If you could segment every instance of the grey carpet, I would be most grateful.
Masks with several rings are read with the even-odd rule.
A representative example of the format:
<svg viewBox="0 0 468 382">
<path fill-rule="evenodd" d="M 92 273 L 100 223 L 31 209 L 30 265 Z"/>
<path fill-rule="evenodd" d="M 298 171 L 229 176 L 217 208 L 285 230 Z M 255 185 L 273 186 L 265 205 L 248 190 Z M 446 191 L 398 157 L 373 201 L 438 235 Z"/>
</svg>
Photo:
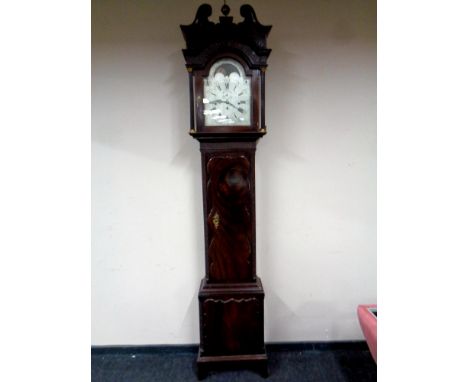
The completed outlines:
<svg viewBox="0 0 468 382">
<path fill-rule="evenodd" d="M 377 368 L 368 350 L 362 343 L 357 346 L 340 347 L 318 346 L 306 346 L 291 348 L 276 346 L 266 347 L 269 359 L 269 376 L 266 380 L 254 371 L 244 370 L 217 371 L 209 374 L 203 381 L 210 382 L 290 381 L 299 382 L 303 381 L 326 382 L 364 382 L 377 380 Z M 91 358 L 92 364 L 92 382 L 131 382 L 162 381 L 166 382 L 191 381 L 197 381 L 195 364 L 196 354 L 194 347 L 166 348 L 162 351 L 155 349 L 127 349 L 123 351 L 119 349 L 93 349 Z"/>
</svg>

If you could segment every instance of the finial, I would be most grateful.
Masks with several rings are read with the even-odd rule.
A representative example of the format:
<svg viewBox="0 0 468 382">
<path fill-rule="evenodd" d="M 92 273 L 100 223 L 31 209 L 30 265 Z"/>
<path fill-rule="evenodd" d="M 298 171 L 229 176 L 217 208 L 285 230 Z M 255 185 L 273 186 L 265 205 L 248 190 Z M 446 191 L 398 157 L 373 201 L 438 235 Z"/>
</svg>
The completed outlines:
<svg viewBox="0 0 468 382">
<path fill-rule="evenodd" d="M 221 9 L 221 11 L 225 17 L 226 16 L 230 13 L 230 7 L 226 4 L 226 0 L 224 0 L 224 4 Z"/>
</svg>

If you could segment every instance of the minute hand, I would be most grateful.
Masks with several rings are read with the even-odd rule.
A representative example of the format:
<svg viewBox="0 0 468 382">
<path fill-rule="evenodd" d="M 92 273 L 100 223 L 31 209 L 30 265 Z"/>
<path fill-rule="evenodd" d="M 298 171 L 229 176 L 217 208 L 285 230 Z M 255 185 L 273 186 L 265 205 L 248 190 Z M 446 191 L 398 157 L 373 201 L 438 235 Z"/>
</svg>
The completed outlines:
<svg viewBox="0 0 468 382">
<path fill-rule="evenodd" d="M 216 100 L 211 101 L 211 103 L 216 104 L 220 103 L 224 103 L 231 106 L 237 110 L 237 111 L 241 112 L 242 108 L 240 108 L 236 106 L 228 101 L 225 101 L 220 99 L 216 99 Z"/>
</svg>

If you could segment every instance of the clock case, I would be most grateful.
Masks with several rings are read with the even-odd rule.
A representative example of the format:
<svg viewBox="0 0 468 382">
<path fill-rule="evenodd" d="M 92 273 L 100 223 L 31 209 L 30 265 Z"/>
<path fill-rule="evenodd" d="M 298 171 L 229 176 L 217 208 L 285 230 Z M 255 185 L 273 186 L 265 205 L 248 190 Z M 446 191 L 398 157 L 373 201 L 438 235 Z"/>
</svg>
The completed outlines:
<svg viewBox="0 0 468 382">
<path fill-rule="evenodd" d="M 239 9 L 244 21 L 236 24 L 228 14 L 230 9 L 225 5 L 222 10 L 223 15 L 216 24 L 209 20 L 212 10 L 210 5 L 204 4 L 199 7 L 194 22 L 189 25 L 180 25 L 187 46 L 183 51 L 189 78 L 190 100 L 190 134 L 200 142 L 202 169 L 205 253 L 205 276 L 202 280 L 199 291 L 200 346 L 197 361 L 198 377 L 202 379 L 209 368 L 238 366 L 258 368 L 262 375 L 267 375 L 267 358 L 264 341 L 264 292 L 260 278 L 256 274 L 255 223 L 255 152 L 258 139 L 266 134 L 265 115 L 265 73 L 270 52 L 265 43 L 271 27 L 259 23 L 251 5 L 244 5 Z M 212 64 L 223 57 L 237 60 L 244 68 L 246 75 L 251 76 L 251 124 L 247 126 L 224 125 L 220 126 L 205 126 L 203 114 L 203 80 L 208 74 Z"/>
</svg>

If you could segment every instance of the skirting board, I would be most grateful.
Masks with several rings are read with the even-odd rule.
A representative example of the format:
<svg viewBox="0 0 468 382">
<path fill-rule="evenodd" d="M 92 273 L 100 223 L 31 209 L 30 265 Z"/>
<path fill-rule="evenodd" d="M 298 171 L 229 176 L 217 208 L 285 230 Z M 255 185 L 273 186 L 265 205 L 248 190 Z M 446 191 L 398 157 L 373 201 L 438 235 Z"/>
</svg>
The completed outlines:
<svg viewBox="0 0 468 382">
<path fill-rule="evenodd" d="M 198 352 L 199 344 L 187 344 L 185 345 L 125 345 L 91 346 L 91 355 L 118 354 L 146 354 L 169 353 L 193 353 L 194 357 Z M 266 343 L 266 352 L 295 351 L 320 350 L 324 351 L 329 350 L 367 350 L 368 348 L 365 341 L 334 341 L 332 342 L 278 342 Z"/>
</svg>

